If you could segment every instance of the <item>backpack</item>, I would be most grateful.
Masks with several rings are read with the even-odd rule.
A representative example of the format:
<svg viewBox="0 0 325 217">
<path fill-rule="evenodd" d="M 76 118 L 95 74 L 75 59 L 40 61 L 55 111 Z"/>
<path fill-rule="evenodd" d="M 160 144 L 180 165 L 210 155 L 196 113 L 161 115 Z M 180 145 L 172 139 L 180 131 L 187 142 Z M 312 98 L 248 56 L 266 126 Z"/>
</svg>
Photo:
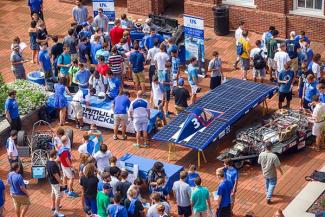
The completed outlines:
<svg viewBox="0 0 325 217">
<path fill-rule="evenodd" d="M 317 181 L 325 183 L 325 172 L 321 172 L 321 171 L 314 170 L 314 171 L 310 176 L 306 176 L 305 179 L 307 181 Z"/>
<path fill-rule="evenodd" d="M 266 62 L 264 58 L 263 58 L 261 54 L 263 51 L 264 50 L 260 50 L 260 52 L 254 56 L 253 63 L 255 69 L 262 69 L 266 67 Z"/>
<path fill-rule="evenodd" d="M 241 42 L 237 42 L 239 43 L 236 45 L 236 51 L 238 56 L 242 55 L 244 52 L 244 48 L 242 43 Z"/>
</svg>

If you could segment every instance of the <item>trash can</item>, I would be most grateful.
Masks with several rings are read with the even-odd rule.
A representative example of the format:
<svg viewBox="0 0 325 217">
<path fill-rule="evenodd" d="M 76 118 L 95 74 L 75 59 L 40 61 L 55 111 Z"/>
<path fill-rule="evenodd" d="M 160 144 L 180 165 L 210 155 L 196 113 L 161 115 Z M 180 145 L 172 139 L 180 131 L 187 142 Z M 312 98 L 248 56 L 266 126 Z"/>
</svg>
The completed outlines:
<svg viewBox="0 0 325 217">
<path fill-rule="evenodd" d="M 214 12 L 214 30 L 217 35 L 223 36 L 229 34 L 229 10 L 228 6 L 216 6 L 212 9 Z"/>
<path fill-rule="evenodd" d="M 32 71 L 34 72 L 30 72 L 27 76 L 27 80 L 28 80 L 32 82 L 36 83 L 40 85 L 45 85 L 45 76 L 43 72 L 39 71 Z"/>
</svg>

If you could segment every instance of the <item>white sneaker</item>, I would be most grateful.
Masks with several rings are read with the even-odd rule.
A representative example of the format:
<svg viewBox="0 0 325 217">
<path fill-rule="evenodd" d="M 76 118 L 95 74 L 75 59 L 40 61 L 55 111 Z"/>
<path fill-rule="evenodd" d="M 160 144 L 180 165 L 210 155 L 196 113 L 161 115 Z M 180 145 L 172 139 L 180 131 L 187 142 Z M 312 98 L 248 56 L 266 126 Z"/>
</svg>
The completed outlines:
<svg viewBox="0 0 325 217">
<path fill-rule="evenodd" d="M 66 216 L 62 213 L 55 211 L 54 213 L 54 217 L 63 217 Z"/>
</svg>

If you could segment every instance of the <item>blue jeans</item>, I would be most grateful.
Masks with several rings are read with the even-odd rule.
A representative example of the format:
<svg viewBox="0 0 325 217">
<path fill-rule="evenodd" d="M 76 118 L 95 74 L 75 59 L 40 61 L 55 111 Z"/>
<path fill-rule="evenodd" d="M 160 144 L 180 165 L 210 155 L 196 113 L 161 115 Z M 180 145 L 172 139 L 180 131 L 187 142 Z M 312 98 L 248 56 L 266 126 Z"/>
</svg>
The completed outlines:
<svg viewBox="0 0 325 217">
<path fill-rule="evenodd" d="M 90 199 L 86 197 L 85 200 L 85 205 L 87 209 L 91 210 L 92 215 L 93 214 L 97 214 L 97 208 L 96 199 Z"/>
<path fill-rule="evenodd" d="M 271 199 L 272 197 L 273 192 L 277 183 L 277 178 L 275 177 L 273 178 L 265 178 L 266 195 L 267 200 L 268 199 Z"/>
</svg>

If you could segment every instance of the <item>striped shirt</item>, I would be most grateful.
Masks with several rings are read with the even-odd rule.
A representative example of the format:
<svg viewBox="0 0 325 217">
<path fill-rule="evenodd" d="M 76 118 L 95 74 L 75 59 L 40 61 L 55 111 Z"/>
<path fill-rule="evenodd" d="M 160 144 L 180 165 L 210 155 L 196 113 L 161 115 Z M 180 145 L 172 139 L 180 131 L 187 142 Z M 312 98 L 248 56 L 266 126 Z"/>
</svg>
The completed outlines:
<svg viewBox="0 0 325 217">
<path fill-rule="evenodd" d="M 108 62 L 110 66 L 111 70 L 114 74 L 120 74 L 122 73 L 122 69 L 121 64 L 122 63 L 124 62 L 124 58 L 120 55 L 113 55 L 108 58 Z"/>
</svg>

